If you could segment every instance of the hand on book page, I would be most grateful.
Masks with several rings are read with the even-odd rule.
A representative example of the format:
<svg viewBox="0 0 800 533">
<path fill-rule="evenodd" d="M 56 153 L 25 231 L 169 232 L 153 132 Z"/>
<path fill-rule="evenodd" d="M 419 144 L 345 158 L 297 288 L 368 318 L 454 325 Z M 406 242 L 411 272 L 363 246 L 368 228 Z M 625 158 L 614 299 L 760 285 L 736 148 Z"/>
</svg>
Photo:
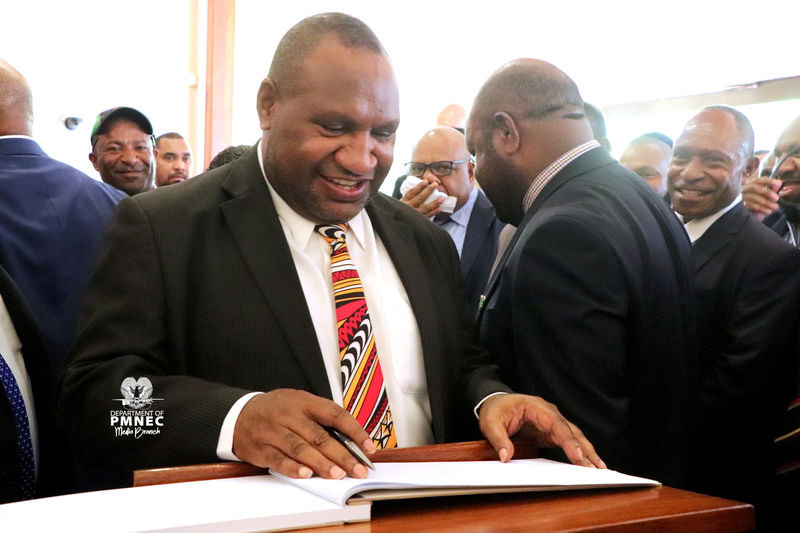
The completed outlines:
<svg viewBox="0 0 800 533">
<path fill-rule="evenodd" d="M 542 447 L 556 446 L 562 448 L 572 464 L 598 468 L 606 468 L 605 464 L 595 451 L 594 447 L 583 434 L 579 428 L 564 418 L 555 406 L 539 397 L 519 394 L 498 394 L 487 399 L 480 407 L 479 414 L 481 431 L 498 453 L 501 461 L 505 462 L 513 458 L 514 448 L 509 438 L 524 429 L 527 436 L 533 437 Z"/>
<path fill-rule="evenodd" d="M 315 473 L 324 478 L 339 479 L 347 475 L 356 478 L 367 477 L 367 469 L 339 442 L 327 431 L 326 427 L 335 428 L 360 445 L 361 449 L 368 454 L 375 451 L 375 447 L 368 435 L 348 411 L 331 401 L 300 390 L 288 389 L 277 389 L 266 393 L 257 395 L 250 399 L 240 413 L 235 425 L 233 443 L 233 452 L 239 459 L 261 467 L 265 467 L 290 477 L 307 478 Z"/>
</svg>

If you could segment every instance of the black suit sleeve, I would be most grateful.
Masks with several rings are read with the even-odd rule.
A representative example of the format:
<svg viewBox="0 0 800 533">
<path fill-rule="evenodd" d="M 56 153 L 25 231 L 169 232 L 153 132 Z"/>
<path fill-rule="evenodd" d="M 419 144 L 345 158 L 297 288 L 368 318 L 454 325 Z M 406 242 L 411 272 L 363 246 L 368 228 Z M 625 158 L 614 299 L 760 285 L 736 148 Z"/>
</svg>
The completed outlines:
<svg viewBox="0 0 800 533">
<path fill-rule="evenodd" d="M 126 469 L 217 461 L 215 451 L 221 425 L 228 410 L 237 399 L 249 391 L 230 387 L 188 376 L 187 367 L 178 369 L 169 349 L 180 339 L 169 339 L 165 298 L 166 285 L 157 253 L 152 229 L 137 203 L 125 199 L 121 204 L 113 221 L 86 299 L 82 326 L 71 353 L 71 362 L 64 375 L 59 402 L 59 424 L 66 434 L 72 436 L 88 457 Z M 123 411 L 120 387 L 125 377 L 147 377 L 153 384 L 152 405 L 141 410 L 163 411 L 162 425 L 147 427 L 157 433 L 140 436 L 116 435 L 110 419 L 113 411 Z M 140 413 L 135 410 L 127 413 L 133 415 Z"/>
<path fill-rule="evenodd" d="M 727 313 L 728 319 L 722 332 L 698 331 L 700 335 L 723 335 L 720 344 L 721 352 L 714 355 L 713 364 L 703 375 L 700 413 L 713 413 L 713 421 L 703 420 L 717 425 L 738 425 L 747 414 L 760 417 L 768 414 L 754 411 L 748 399 L 757 398 L 769 389 L 788 390 L 788 383 L 774 383 L 775 375 L 788 379 L 791 375 L 780 370 L 793 368 L 796 349 L 796 334 L 800 318 L 798 299 L 800 292 L 800 254 L 794 248 L 782 247 L 778 254 L 760 258 L 758 266 L 747 272 L 737 281 L 738 287 L 729 309 L 718 311 Z M 720 413 L 726 413 L 731 419 L 724 421 L 719 419 Z M 703 291 L 698 291 L 699 298 L 703 298 Z M 787 398 L 778 407 L 783 407 Z"/>
</svg>

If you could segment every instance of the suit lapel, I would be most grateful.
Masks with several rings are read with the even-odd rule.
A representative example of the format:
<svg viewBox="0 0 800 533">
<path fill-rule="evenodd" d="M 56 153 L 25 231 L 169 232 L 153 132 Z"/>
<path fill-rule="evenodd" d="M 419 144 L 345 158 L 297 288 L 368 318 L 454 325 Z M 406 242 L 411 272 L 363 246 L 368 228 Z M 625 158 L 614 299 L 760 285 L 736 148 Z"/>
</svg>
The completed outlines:
<svg viewBox="0 0 800 533">
<path fill-rule="evenodd" d="M 726 235 L 738 233 L 742 225 L 750 215 L 742 203 L 739 203 L 710 226 L 702 236 L 693 243 L 692 247 L 695 269 L 695 273 L 699 272 L 709 261 L 730 243 L 730 239 L 724 238 L 720 238 Z"/>
<path fill-rule="evenodd" d="M 312 384 L 316 394 L 331 398 L 331 392 L 314 328 L 291 253 L 268 190 L 258 165 L 257 146 L 236 162 L 222 187 L 232 198 L 222 203 L 220 207 L 244 262 L 250 271 L 298 361 Z"/>
<path fill-rule="evenodd" d="M 494 219 L 494 213 L 493 208 L 483 192 L 479 190 L 478 194 L 469 219 L 461 255 L 461 269 L 462 275 L 465 279 L 471 270 L 478 256 L 488 232 Z"/>
<path fill-rule="evenodd" d="M 533 204 L 525 213 L 517 229 L 506 247 L 500 260 L 493 271 L 487 284 L 486 294 L 482 295 L 476 322 L 480 324 L 486 302 L 490 299 L 497 287 L 503 269 L 508 259 L 525 228 L 533 216 L 546 202 L 549 197 L 571 179 L 577 176 L 605 165 L 612 164 L 616 162 L 605 149 L 594 148 L 572 161 L 550 180 L 537 197 Z"/>
<path fill-rule="evenodd" d="M 439 333 L 429 326 L 437 323 L 435 310 L 430 298 L 436 293 L 419 258 L 420 251 L 415 240 L 412 227 L 396 215 L 397 211 L 387 198 L 376 195 L 366 209 L 373 227 L 385 246 L 409 298 L 419 330 L 422 346 L 424 364 L 429 385 L 427 390 L 432 411 L 444 403 L 441 397 L 446 391 L 434 385 L 441 375 L 442 368 L 440 358 L 442 351 Z M 444 422 L 441 417 L 433 416 L 434 424 L 434 434 L 443 436 Z"/>
</svg>

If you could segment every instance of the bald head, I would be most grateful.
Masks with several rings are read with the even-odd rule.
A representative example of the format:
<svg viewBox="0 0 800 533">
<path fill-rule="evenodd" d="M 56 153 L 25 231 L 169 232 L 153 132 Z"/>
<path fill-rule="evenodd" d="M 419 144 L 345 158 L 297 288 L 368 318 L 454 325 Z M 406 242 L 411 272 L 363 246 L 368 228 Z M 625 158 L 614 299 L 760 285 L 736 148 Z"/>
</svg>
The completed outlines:
<svg viewBox="0 0 800 533">
<path fill-rule="evenodd" d="M 4 60 L 0 59 L 0 135 L 31 135 L 33 121 L 32 98 L 30 88 L 26 80 L 20 73 Z"/>
<path fill-rule="evenodd" d="M 571 78 L 552 64 L 537 59 L 518 59 L 503 66 L 492 75 L 479 91 L 469 116 L 467 131 L 467 146 L 476 158 L 476 178 L 494 205 L 501 220 L 516 225 L 522 218 L 522 199 L 532 180 L 546 167 L 571 148 L 593 139 L 593 134 L 585 115 L 582 98 L 576 85 Z"/>
<path fill-rule="evenodd" d="M 448 104 L 437 116 L 436 126 L 447 126 L 453 128 L 459 129 L 463 132 L 466 126 L 466 109 L 462 106 L 458 104 Z"/>
<path fill-rule="evenodd" d="M 541 118 L 555 113 L 572 118 L 583 118 L 583 102 L 577 87 L 571 78 L 552 64 L 537 59 L 518 59 L 503 66 L 490 77 L 478 93 L 473 108 L 473 117 L 479 110 L 484 117 L 493 111 L 504 109 L 509 111 L 516 119 L 532 119 Z"/>
<path fill-rule="evenodd" d="M 465 138 L 463 134 L 449 126 L 437 126 L 424 134 L 415 145 L 412 155 L 412 160 L 418 152 L 427 151 L 432 151 L 446 155 L 445 159 L 457 160 L 470 157 L 466 147 Z"/>
<path fill-rule="evenodd" d="M 385 50 L 377 37 L 371 29 L 359 19 L 342 13 L 331 12 L 314 15 L 300 21 L 287 32 L 279 43 L 273 57 L 268 76 L 286 98 L 294 92 L 297 73 L 307 58 L 325 38 L 334 35 L 345 48 L 363 48 L 380 55 L 386 55 Z"/>
</svg>

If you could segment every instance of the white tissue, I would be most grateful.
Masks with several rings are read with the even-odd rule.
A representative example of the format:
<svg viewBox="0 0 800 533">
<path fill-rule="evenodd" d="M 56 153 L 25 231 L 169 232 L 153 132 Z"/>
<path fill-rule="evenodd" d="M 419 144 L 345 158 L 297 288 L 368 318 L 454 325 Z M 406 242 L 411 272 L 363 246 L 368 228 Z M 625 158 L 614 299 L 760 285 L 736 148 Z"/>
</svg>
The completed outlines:
<svg viewBox="0 0 800 533">
<path fill-rule="evenodd" d="M 436 190 L 425 200 L 424 205 L 438 198 L 445 198 L 444 202 L 442 205 L 442 212 L 453 213 L 458 198 L 452 196 L 451 197 L 440 191 Z M 400 190 L 401 194 L 405 195 L 408 190 L 420 183 L 421 179 L 410 175 L 401 183 Z"/>
</svg>

